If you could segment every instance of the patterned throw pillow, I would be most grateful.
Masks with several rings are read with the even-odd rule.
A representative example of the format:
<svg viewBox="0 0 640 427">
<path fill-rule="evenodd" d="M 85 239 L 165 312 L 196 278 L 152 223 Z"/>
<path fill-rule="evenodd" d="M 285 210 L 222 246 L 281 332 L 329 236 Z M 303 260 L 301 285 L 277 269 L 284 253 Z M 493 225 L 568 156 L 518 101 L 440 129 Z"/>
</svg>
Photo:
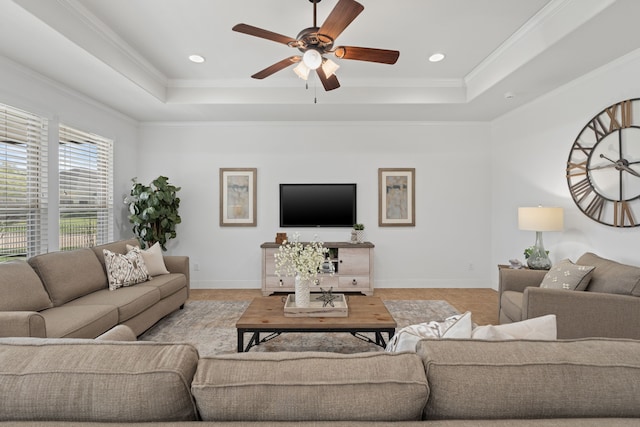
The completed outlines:
<svg viewBox="0 0 640 427">
<path fill-rule="evenodd" d="M 126 254 L 118 254 L 105 249 L 103 251 L 108 278 L 110 290 L 115 290 L 124 286 L 129 286 L 149 280 L 149 274 L 144 262 L 142 255 L 139 248 L 134 248 Z"/>
<path fill-rule="evenodd" d="M 586 288 L 590 281 L 594 266 L 586 266 L 574 264 L 568 259 L 564 259 L 551 268 L 544 278 L 540 286 L 542 288 L 558 289 L 582 291 Z"/>
</svg>

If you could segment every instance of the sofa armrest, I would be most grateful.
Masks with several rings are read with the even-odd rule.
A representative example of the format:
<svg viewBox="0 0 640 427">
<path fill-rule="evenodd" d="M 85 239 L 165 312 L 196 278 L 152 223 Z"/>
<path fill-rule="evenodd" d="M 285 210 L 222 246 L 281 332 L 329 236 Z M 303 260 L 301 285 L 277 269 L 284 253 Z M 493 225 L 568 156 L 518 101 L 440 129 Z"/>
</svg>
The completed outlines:
<svg viewBox="0 0 640 427">
<path fill-rule="evenodd" d="M 3 312 L 0 312 L 0 337 L 29 337 L 46 338 L 46 330 L 44 317 L 37 312 L 31 311 L 7 311 Z"/>
<path fill-rule="evenodd" d="M 519 269 L 503 268 L 499 268 L 499 293 L 501 294 L 505 291 L 509 291 L 524 292 L 525 288 L 530 287 L 538 287 L 542 281 L 548 270 Z"/>
<path fill-rule="evenodd" d="M 180 273 L 184 274 L 186 278 L 187 289 L 188 293 L 190 289 L 190 271 L 189 256 L 164 255 L 163 258 L 165 265 L 167 269 L 170 273 Z"/>
<path fill-rule="evenodd" d="M 591 292 L 571 291 L 530 287 L 524 291 L 522 309 L 522 320 L 549 314 L 555 314 L 557 323 L 557 339 L 571 339 L 589 337 L 598 337 L 640 339 L 640 297 Z"/>
</svg>

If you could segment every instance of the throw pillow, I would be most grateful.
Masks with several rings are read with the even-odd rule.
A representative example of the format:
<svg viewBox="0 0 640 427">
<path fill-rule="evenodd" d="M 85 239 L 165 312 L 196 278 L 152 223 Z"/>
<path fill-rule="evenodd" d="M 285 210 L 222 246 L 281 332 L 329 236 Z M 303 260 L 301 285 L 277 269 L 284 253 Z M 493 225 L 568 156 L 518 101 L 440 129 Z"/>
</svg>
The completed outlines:
<svg viewBox="0 0 640 427">
<path fill-rule="evenodd" d="M 589 283 L 593 271 L 595 267 L 575 264 L 568 259 L 564 259 L 551 268 L 544 277 L 540 286 L 541 288 L 560 289 L 581 291 L 585 289 Z"/>
<path fill-rule="evenodd" d="M 512 339 L 533 340 L 548 340 L 546 341 L 556 340 L 557 336 L 556 319 L 556 315 L 546 315 L 544 316 L 528 319 L 523 321 L 499 325 L 491 325 L 479 326 L 473 329 L 471 336 L 473 339 L 492 340 L 508 340 Z"/>
<path fill-rule="evenodd" d="M 124 286 L 129 286 L 149 280 L 149 274 L 139 248 L 134 248 L 126 254 L 118 254 L 103 248 L 103 250 L 110 290 L 115 290 Z"/>
<path fill-rule="evenodd" d="M 170 273 L 167 269 L 163 259 L 162 250 L 158 242 L 156 243 L 146 250 L 141 250 L 141 253 L 150 276 L 154 276 L 166 274 Z M 126 245 L 128 252 L 137 247 L 127 244 Z"/>
<path fill-rule="evenodd" d="M 388 352 L 415 351 L 416 343 L 424 338 L 471 338 L 472 323 L 470 311 L 466 313 L 452 316 L 446 319 L 442 322 L 435 321 L 408 326 L 401 329 L 395 334 L 389 342 L 386 348 Z"/>
</svg>

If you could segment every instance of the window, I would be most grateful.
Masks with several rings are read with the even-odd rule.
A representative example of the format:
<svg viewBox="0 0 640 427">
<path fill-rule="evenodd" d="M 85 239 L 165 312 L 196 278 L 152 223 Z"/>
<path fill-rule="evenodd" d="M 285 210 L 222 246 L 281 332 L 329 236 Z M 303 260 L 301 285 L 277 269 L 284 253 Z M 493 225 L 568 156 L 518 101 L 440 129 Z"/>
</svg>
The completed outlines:
<svg viewBox="0 0 640 427">
<path fill-rule="evenodd" d="M 25 259 L 47 250 L 47 136 L 47 120 L 27 112 L 0 103 L 0 262 L 12 259 Z"/>
<path fill-rule="evenodd" d="M 61 124 L 59 134 L 59 168 L 60 250 L 69 250 L 81 247 L 88 247 L 111 242 L 113 237 L 113 141 L 94 134 L 87 133 Z"/>
</svg>

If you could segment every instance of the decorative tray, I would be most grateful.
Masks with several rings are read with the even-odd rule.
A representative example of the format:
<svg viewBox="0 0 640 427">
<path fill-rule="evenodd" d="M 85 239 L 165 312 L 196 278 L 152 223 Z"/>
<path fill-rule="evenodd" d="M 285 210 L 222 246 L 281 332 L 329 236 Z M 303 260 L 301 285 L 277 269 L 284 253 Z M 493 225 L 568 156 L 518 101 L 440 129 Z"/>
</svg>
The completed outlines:
<svg viewBox="0 0 640 427">
<path fill-rule="evenodd" d="M 325 302 L 315 298 L 322 297 L 323 293 L 311 293 L 309 307 L 297 307 L 295 303 L 295 294 L 288 294 L 284 307 L 284 317 L 348 317 L 348 310 L 347 299 L 344 294 L 335 294 L 331 295 L 336 298 L 325 306 Z M 330 306 L 332 302 L 334 306 Z"/>
</svg>

